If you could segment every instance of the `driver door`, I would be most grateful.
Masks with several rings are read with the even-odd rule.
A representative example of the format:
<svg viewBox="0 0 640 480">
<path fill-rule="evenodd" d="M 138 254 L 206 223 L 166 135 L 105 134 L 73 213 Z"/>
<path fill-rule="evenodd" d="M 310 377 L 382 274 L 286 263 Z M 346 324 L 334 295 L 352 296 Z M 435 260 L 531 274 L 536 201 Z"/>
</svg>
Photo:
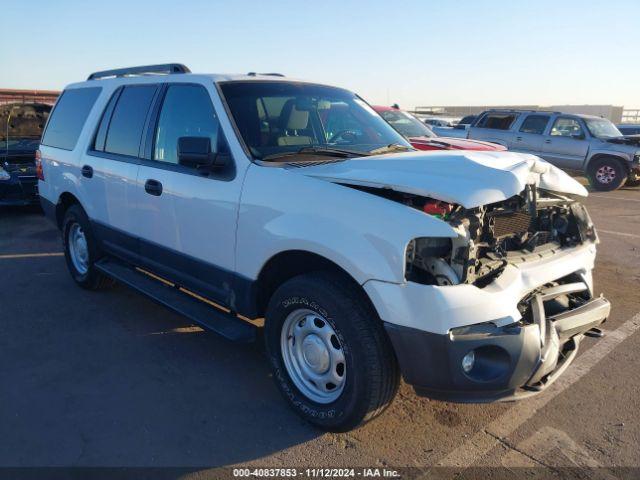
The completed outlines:
<svg viewBox="0 0 640 480">
<path fill-rule="evenodd" d="M 580 170 L 588 152 L 589 146 L 589 141 L 584 127 L 578 119 L 570 117 L 557 116 L 548 134 L 544 136 L 543 147 L 543 158 L 553 164 L 560 167 L 576 170 Z"/>
<path fill-rule="evenodd" d="M 208 90 L 203 85 L 178 83 L 167 85 L 156 121 L 150 158 L 142 161 L 137 176 L 137 217 L 135 227 L 140 240 L 140 254 L 145 267 L 163 277 L 224 305 L 229 305 L 234 278 L 234 245 L 242 176 L 237 175 L 232 161 L 220 171 L 201 172 L 196 168 L 178 164 L 177 146 L 179 137 L 209 137 L 213 152 L 228 151 Z"/>
</svg>

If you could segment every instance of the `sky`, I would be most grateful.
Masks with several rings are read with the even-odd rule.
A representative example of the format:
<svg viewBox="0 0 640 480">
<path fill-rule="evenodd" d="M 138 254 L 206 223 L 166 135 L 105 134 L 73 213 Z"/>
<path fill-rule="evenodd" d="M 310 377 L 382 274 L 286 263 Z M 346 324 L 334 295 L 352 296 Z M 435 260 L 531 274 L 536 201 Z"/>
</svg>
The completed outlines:
<svg viewBox="0 0 640 480">
<path fill-rule="evenodd" d="M 281 72 L 287 76 L 341 86 L 353 90 L 375 105 L 397 103 L 406 108 L 424 105 L 611 104 L 640 109 L 640 74 L 638 20 L 640 13 L 640 0 L 427 0 L 417 1 L 283 0 L 183 1 L 87 0 L 0 0 L 0 88 L 61 89 L 67 84 L 85 79 L 89 73 L 102 69 L 170 62 L 183 63 L 196 73 Z"/>
</svg>

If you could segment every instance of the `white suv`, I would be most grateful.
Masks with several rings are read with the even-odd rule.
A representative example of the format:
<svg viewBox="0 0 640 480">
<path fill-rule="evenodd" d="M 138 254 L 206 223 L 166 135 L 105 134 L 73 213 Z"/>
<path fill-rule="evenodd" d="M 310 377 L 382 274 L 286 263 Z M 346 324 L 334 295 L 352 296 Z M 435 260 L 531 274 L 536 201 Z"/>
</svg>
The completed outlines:
<svg viewBox="0 0 640 480">
<path fill-rule="evenodd" d="M 100 72 L 65 89 L 51 115 L 40 146 L 39 187 L 43 208 L 62 230 L 67 264 L 73 278 L 83 288 L 98 289 L 119 280 L 231 340 L 251 341 L 262 319 L 268 356 L 277 385 L 294 410 L 321 428 L 342 432 L 376 416 L 392 401 L 402 375 L 420 394 L 455 401 L 490 401 L 520 398 L 540 392 L 558 376 L 574 358 L 583 334 L 595 335 L 610 311 L 608 300 L 593 295 L 592 274 L 598 238 L 588 214 L 575 197 L 587 195 L 584 188 L 561 171 L 534 156 L 505 152 L 416 152 L 358 96 L 344 89 L 281 78 L 275 74 L 195 75 L 182 65 L 171 64 Z"/>
</svg>

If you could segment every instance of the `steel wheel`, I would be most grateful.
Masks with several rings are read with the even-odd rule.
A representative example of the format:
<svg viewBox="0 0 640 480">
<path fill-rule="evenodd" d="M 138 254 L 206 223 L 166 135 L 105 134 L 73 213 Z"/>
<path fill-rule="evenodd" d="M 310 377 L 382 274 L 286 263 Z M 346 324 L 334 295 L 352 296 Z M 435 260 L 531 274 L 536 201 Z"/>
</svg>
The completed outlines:
<svg viewBox="0 0 640 480">
<path fill-rule="evenodd" d="M 615 180 L 616 176 L 616 169 L 608 165 L 604 165 L 597 169 L 595 176 L 598 181 L 603 184 L 610 184 Z"/>
<path fill-rule="evenodd" d="M 304 309 L 299 309 L 290 313 L 284 321 L 281 332 L 281 350 L 285 366 L 290 377 L 295 385 L 306 397 L 315 402 L 325 404 L 335 401 L 343 391 L 346 377 L 346 363 L 342 346 L 335 331 L 325 318 L 312 310 Z"/>
<path fill-rule="evenodd" d="M 84 232 L 80 224 L 74 223 L 70 229 L 68 238 L 69 246 L 69 252 L 72 263 L 76 270 L 82 275 L 87 274 L 89 267 L 89 254 L 87 242 Z"/>
</svg>

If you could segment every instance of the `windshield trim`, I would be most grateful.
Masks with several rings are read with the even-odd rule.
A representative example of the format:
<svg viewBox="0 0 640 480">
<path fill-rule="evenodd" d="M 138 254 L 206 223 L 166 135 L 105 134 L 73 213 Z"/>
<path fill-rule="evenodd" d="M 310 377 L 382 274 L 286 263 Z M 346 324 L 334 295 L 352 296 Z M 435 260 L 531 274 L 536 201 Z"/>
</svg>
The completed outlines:
<svg viewBox="0 0 640 480">
<path fill-rule="evenodd" d="M 224 85 L 231 84 L 282 83 L 287 83 L 297 85 L 303 85 L 314 86 L 333 89 L 344 92 L 355 97 L 366 105 L 375 112 L 371 104 L 356 93 L 344 88 L 310 81 L 298 80 L 289 80 L 281 78 L 239 79 L 214 81 L 214 85 L 225 111 L 228 120 L 232 127 L 237 140 L 249 161 L 257 165 L 262 165 L 273 162 L 263 160 L 252 152 L 250 147 L 246 142 L 240 131 L 222 88 Z M 368 156 L 369 152 L 360 152 L 362 157 Z M 398 133 L 409 145 L 411 144 Z M 388 122 L 382 118 L 383 122 Z M 343 157 L 336 156 L 339 159 Z M 351 158 L 360 158 L 355 156 Z M 388 126 L 395 131 L 390 125 Z M 380 116 L 378 112 L 375 113 Z"/>
</svg>

